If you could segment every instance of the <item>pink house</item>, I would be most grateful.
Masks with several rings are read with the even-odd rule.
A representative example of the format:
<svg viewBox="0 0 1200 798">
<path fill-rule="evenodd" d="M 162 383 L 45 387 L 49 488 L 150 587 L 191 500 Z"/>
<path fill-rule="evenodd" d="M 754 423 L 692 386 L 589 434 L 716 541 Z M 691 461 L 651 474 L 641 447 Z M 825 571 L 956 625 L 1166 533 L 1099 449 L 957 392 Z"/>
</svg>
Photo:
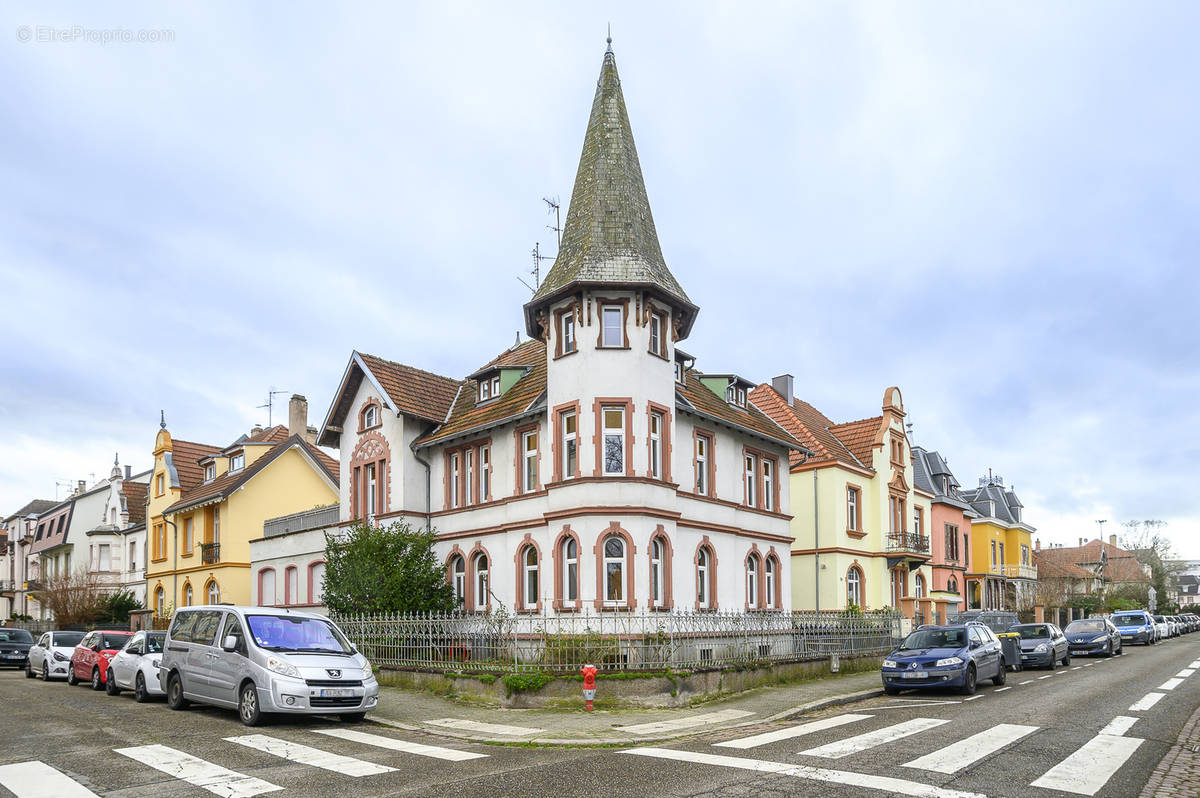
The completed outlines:
<svg viewBox="0 0 1200 798">
<path fill-rule="evenodd" d="M 915 487 L 932 494 L 930 522 L 932 587 L 930 594 L 937 620 L 943 623 L 948 615 L 965 609 L 965 578 L 969 565 L 971 519 L 979 516 L 959 494 L 959 485 L 944 458 L 936 451 L 929 451 L 914 445 L 912 449 Z"/>
</svg>

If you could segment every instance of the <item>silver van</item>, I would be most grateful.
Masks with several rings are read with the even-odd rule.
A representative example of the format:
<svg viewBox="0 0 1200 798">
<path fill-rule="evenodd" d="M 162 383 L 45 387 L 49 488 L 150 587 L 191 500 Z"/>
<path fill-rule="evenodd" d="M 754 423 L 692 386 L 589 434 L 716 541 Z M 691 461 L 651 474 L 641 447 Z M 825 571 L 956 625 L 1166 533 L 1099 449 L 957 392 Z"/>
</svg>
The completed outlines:
<svg viewBox="0 0 1200 798">
<path fill-rule="evenodd" d="M 349 721 L 361 721 L 378 703 L 378 686 L 370 664 L 332 621 L 322 615 L 277 608 L 218 605 L 181 608 L 175 612 L 166 639 L 158 677 L 172 710 L 182 710 L 192 701 L 236 709 L 244 725 L 259 725 L 269 713 L 336 714 Z"/>
</svg>

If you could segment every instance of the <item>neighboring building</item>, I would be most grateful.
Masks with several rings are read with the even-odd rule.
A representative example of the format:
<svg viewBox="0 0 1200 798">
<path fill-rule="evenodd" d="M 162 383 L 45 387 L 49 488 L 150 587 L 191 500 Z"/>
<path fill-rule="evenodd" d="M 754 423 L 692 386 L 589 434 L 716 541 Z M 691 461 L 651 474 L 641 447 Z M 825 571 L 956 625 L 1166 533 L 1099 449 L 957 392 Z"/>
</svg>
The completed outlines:
<svg viewBox="0 0 1200 798">
<path fill-rule="evenodd" d="M 1032 559 L 1037 572 L 1039 604 L 1043 606 L 1044 620 L 1064 626 L 1071 621 L 1086 616 L 1085 608 L 1079 605 L 1082 599 L 1095 596 L 1098 601 L 1103 596 L 1104 582 L 1100 575 L 1073 562 L 1071 556 L 1055 556 L 1066 549 L 1041 549 L 1039 541 L 1035 541 Z"/>
<path fill-rule="evenodd" d="M 265 520 L 337 501 L 337 463 L 311 443 L 315 431 L 307 426 L 307 401 L 301 396 L 291 397 L 289 426 L 256 428 L 224 448 L 172 439 L 164 420 L 156 438 L 147 509 L 150 554 L 146 577 L 151 609 L 161 618 L 175 607 L 220 602 L 251 604 L 250 540 L 261 536 Z"/>
<path fill-rule="evenodd" d="M 56 502 L 49 500 L 32 500 L 16 512 L 3 519 L 2 524 L 6 543 L 0 553 L 0 618 L 7 618 L 14 614 L 33 615 L 29 610 L 29 599 L 27 589 L 29 558 L 28 551 L 35 535 L 39 516 L 55 506 Z"/>
<path fill-rule="evenodd" d="M 317 612 L 325 612 L 322 599 L 324 582 L 326 535 L 339 533 L 340 507 L 335 504 L 268 520 L 264 523 L 261 538 L 250 541 L 253 580 L 252 603 L 258 606 L 298 607 Z"/>
<path fill-rule="evenodd" d="M 100 489 L 103 502 L 99 504 L 99 517 L 93 521 L 85 520 L 81 514 L 77 514 L 77 520 L 81 519 L 88 545 L 86 562 L 89 571 L 101 586 L 111 591 L 127 590 L 145 606 L 146 598 L 144 570 L 146 565 L 145 546 L 145 506 L 150 470 L 134 475 L 130 466 L 121 467 L 115 458 L 109 479 Z"/>
<path fill-rule="evenodd" d="M 990 474 L 979 479 L 978 488 L 961 491 L 961 495 L 979 516 L 971 519 L 971 566 L 967 573 L 967 609 L 1032 610 L 1036 602 L 1037 570 L 1032 561 L 1032 533 L 1036 530 L 1022 520 L 1022 505 L 1012 489 L 1005 488 L 1002 477 Z"/>
<path fill-rule="evenodd" d="M 503 606 L 522 613 L 645 609 L 778 610 L 792 605 L 787 565 L 789 544 L 788 483 L 780 474 L 799 444 L 747 398 L 753 384 L 735 375 L 702 374 L 676 345 L 689 335 L 698 311 L 666 266 L 654 226 L 611 48 L 604 58 L 558 256 L 524 312 L 528 340 L 502 352 L 462 381 L 357 352 L 352 354 L 318 440 L 341 451 L 341 520 L 406 521 L 438 532 L 436 551 L 464 608 L 479 612 Z"/>
<path fill-rule="evenodd" d="M 32 539 L 26 553 L 26 569 L 27 613 L 41 620 L 49 620 L 50 611 L 39 597 L 49 583 L 72 572 L 73 568 L 74 539 L 70 535 L 70 528 L 75 502 L 75 495 L 39 514 Z M 86 484 L 81 482 L 76 489 L 81 494 L 86 488 Z"/>
<path fill-rule="evenodd" d="M 1178 598 L 1178 604 L 1182 612 L 1194 612 L 1200 605 L 1200 577 L 1192 573 L 1185 573 L 1177 575 L 1176 586 Z"/>
<path fill-rule="evenodd" d="M 936 495 L 914 487 L 913 457 L 904 426 L 905 413 L 899 388 L 891 387 L 884 392 L 881 416 L 836 425 L 813 406 L 794 397 L 792 375 L 784 375 L 753 389 L 751 399 L 812 452 L 794 454 L 790 463 L 793 607 L 805 609 L 842 610 L 852 605 L 866 609 L 893 608 L 918 621 L 932 621 L 936 612 L 944 612 L 946 601 L 933 599 L 930 536 L 931 499 Z"/>
<path fill-rule="evenodd" d="M 1082 610 L 1071 607 L 1072 599 L 1093 594 L 1104 600 L 1115 598 L 1128 598 L 1145 604 L 1152 581 L 1152 571 L 1150 566 L 1139 561 L 1134 554 L 1116 545 L 1117 535 L 1111 535 L 1107 543 L 1097 539 L 1086 542 L 1081 538 L 1077 547 L 1052 546 L 1043 549 L 1037 542 L 1034 552 L 1041 592 L 1046 597 L 1047 619 L 1051 610 L 1062 607 L 1059 617 L 1072 619 L 1083 616 Z"/>
<path fill-rule="evenodd" d="M 965 599 L 966 575 L 970 568 L 970 521 L 979 516 L 960 495 L 960 484 L 950 469 L 947 460 L 938 452 L 913 445 L 914 483 L 916 488 L 932 495 L 931 521 L 929 526 L 931 542 L 932 597 L 943 619 L 949 614 L 966 609 Z"/>
</svg>

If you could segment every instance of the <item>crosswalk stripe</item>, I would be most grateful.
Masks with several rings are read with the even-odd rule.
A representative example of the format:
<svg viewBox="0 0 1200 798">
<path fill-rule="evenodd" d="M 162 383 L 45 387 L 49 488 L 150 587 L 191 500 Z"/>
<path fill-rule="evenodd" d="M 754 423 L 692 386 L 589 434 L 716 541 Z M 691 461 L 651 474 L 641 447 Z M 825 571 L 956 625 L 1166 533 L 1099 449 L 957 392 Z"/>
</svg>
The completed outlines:
<svg viewBox="0 0 1200 798">
<path fill-rule="evenodd" d="M 1100 790 L 1142 743 L 1143 739 L 1099 734 L 1033 782 L 1032 786 L 1058 790 L 1084 795 L 1093 795 Z"/>
<path fill-rule="evenodd" d="M 244 775 L 164 745 L 154 744 L 150 745 L 115 749 L 117 753 L 224 798 L 250 798 L 264 793 L 282 790 L 283 788 L 260 779 Z"/>
<path fill-rule="evenodd" d="M 1151 692 L 1139 700 L 1129 707 L 1129 711 L 1142 711 L 1150 709 L 1162 699 L 1166 694 Z"/>
<path fill-rule="evenodd" d="M 1170 678 L 1156 689 L 1172 691 L 1179 685 L 1183 683 L 1183 679 L 1179 678 Z"/>
<path fill-rule="evenodd" d="M 1180 671 L 1176 676 L 1180 678 L 1186 678 L 1191 676 L 1196 672 L 1196 668 L 1190 667 Z"/>
<path fill-rule="evenodd" d="M 862 720 L 869 719 L 873 715 L 853 714 L 845 714 L 801 724 L 787 728 L 738 739 L 716 743 L 715 746 L 739 749 L 747 749 L 796 737 Z"/>
<path fill-rule="evenodd" d="M 441 727 L 508 736 L 530 736 L 540 734 L 546 730 L 539 728 L 525 727 L 485 723 L 464 719 L 444 718 L 424 721 L 424 723 Z"/>
<path fill-rule="evenodd" d="M 857 772 L 832 770 L 802 765 L 712 754 L 702 752 L 646 747 L 622 751 L 623 754 L 670 760 L 687 763 L 742 769 L 762 773 L 770 773 L 810 780 L 844 785 L 881 791 L 887 794 L 911 796 L 915 798 L 987 798 L 981 794 L 940 787 L 888 776 L 877 776 Z"/>
<path fill-rule="evenodd" d="M 1137 722 L 1138 718 L 1127 716 L 1117 716 L 1104 727 L 1099 733 L 1117 736 L 1122 736 Z"/>
<path fill-rule="evenodd" d="M 1200 668 L 1200 659 L 1194 661 L 1188 666 L 1191 668 Z"/>
<path fill-rule="evenodd" d="M 40 761 L 30 761 L 0 766 L 0 786 L 10 791 L 18 798 L 99 798 L 96 794 L 56 769 Z"/>
<path fill-rule="evenodd" d="M 915 718 L 904 722 L 800 752 L 804 755 L 835 759 L 884 744 L 931 729 L 950 721 L 945 719 Z"/>
<path fill-rule="evenodd" d="M 948 774 L 952 774 L 1036 731 L 1039 727 L 1011 724 L 999 724 L 962 740 L 952 745 L 906 763 L 904 767 L 915 768 Z"/>
<path fill-rule="evenodd" d="M 745 717 L 755 713 L 749 711 L 729 709 L 666 721 L 662 721 L 613 727 L 620 731 L 643 735 L 665 732 L 712 724 Z"/>
<path fill-rule="evenodd" d="M 346 756 L 336 754 L 278 738 L 260 734 L 223 738 L 228 742 L 241 745 L 292 761 L 354 777 L 373 775 L 394 771 L 394 768 Z"/>
<path fill-rule="evenodd" d="M 367 745 L 450 761 L 461 761 L 488 757 L 484 754 L 416 743 L 350 729 L 316 729 L 316 733 Z"/>
</svg>

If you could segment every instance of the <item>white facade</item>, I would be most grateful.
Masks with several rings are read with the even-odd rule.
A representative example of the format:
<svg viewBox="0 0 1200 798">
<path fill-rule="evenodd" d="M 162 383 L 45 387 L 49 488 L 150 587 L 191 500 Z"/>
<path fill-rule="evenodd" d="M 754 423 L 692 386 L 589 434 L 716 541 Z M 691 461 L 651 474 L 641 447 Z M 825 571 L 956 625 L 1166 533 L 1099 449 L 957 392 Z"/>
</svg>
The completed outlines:
<svg viewBox="0 0 1200 798">
<path fill-rule="evenodd" d="M 267 521 L 264 525 L 264 536 L 250 541 L 252 581 L 251 602 L 256 606 L 293 607 L 324 614 L 323 594 L 325 563 L 326 533 L 337 533 L 339 507 L 332 505 Z"/>
</svg>

